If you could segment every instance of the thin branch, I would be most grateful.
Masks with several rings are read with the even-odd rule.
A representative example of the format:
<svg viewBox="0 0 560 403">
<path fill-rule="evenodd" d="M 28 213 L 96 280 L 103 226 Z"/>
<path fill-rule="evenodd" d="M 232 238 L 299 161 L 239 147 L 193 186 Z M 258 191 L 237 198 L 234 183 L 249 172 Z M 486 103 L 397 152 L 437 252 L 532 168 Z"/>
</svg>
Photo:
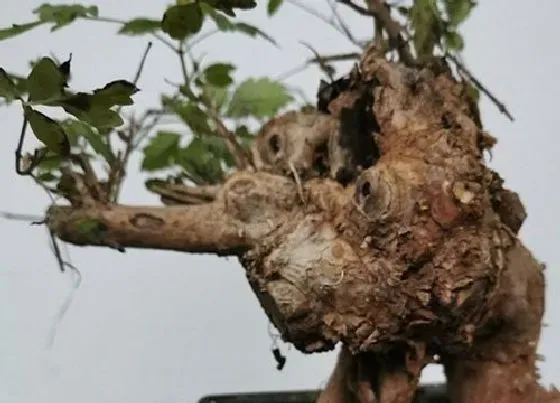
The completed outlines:
<svg viewBox="0 0 560 403">
<path fill-rule="evenodd" d="M 346 31 L 346 27 L 339 26 L 335 21 L 336 15 L 330 18 L 324 15 L 313 8 L 297 0 L 288 0 L 288 3 L 315 17 L 330 26 L 338 32 L 343 35 L 353 44 L 361 48 L 362 48 L 362 44 L 354 38 L 352 34 L 348 35 Z"/>
<path fill-rule="evenodd" d="M 150 40 L 147 45 L 140 62 L 137 69 L 133 82 L 135 84 L 137 84 L 141 75 L 143 71 L 144 67 L 148 54 L 152 47 L 152 43 Z"/>
<path fill-rule="evenodd" d="M 237 140 L 234 133 L 231 132 L 225 125 L 216 111 L 212 107 L 207 109 L 208 114 L 216 126 L 217 133 L 224 139 L 229 152 L 234 156 L 236 167 L 240 170 L 245 170 L 253 165 L 250 156 Z M 211 105 L 205 105 L 208 107 Z"/>
<path fill-rule="evenodd" d="M 197 37 L 192 40 L 187 44 L 189 49 L 191 49 L 205 40 L 214 35 L 220 32 L 220 30 L 219 29 L 215 29 L 204 33 L 202 33 Z"/>
<path fill-rule="evenodd" d="M 414 65 L 414 59 L 410 51 L 408 42 L 403 37 L 401 33 L 402 30 L 400 25 L 390 16 L 390 11 L 381 0 L 369 0 L 368 5 L 369 9 L 355 4 L 350 0 L 336 0 L 340 3 L 347 6 L 356 12 L 362 15 L 375 17 L 377 23 L 381 25 L 387 32 L 391 46 L 396 48 L 402 62 L 409 65 Z"/>
<path fill-rule="evenodd" d="M 355 38 L 350 29 L 341 16 L 336 6 L 335 0 L 328 0 L 327 2 L 331 10 L 333 17 L 342 31 L 351 42 L 361 47 L 363 47 L 361 43 Z"/>
<path fill-rule="evenodd" d="M 282 73 L 275 78 L 276 80 L 281 81 L 285 80 L 290 77 L 303 71 L 313 64 L 317 64 L 333 62 L 338 62 L 354 60 L 359 59 L 360 53 L 350 52 L 346 53 L 327 55 L 319 55 L 315 57 L 311 58 L 306 61 L 301 65 L 291 69 L 286 72 Z"/>
<path fill-rule="evenodd" d="M 129 125 L 129 132 L 125 142 L 125 149 L 121 158 L 119 158 L 117 163 L 111 167 L 111 171 L 109 175 L 108 185 L 109 189 L 109 193 L 108 197 L 110 201 L 116 202 L 118 199 L 123 180 L 126 174 L 126 169 L 130 157 L 135 148 L 137 134 L 141 129 L 141 124 L 138 128 L 132 119 Z M 134 77 L 133 82 L 136 86 L 144 69 L 148 54 L 152 47 L 152 42 L 148 42 L 140 61 Z"/>
<path fill-rule="evenodd" d="M 33 223 L 40 222 L 44 221 L 44 217 L 35 215 L 25 214 L 6 212 L 1 212 L 0 210 L 0 217 L 1 217 L 8 220 L 25 221 Z"/>
<path fill-rule="evenodd" d="M 28 123 L 26 116 L 24 114 L 22 127 L 20 132 L 20 136 L 18 142 L 15 152 L 15 169 L 17 174 L 22 175 L 30 175 L 34 167 L 32 163 L 29 167 L 25 167 L 22 171 L 21 163 L 22 157 L 22 151 L 27 127 Z"/>
<path fill-rule="evenodd" d="M 451 60 L 456 66 L 459 71 L 466 75 L 469 80 L 482 92 L 484 93 L 499 110 L 503 114 L 512 122 L 515 120 L 504 103 L 495 96 L 467 69 L 465 65 L 458 60 L 455 56 L 449 53 L 445 53 L 445 57 Z"/>
<path fill-rule="evenodd" d="M 211 185 L 189 186 L 181 184 L 169 183 L 162 180 L 153 180 L 146 183 L 148 190 L 161 196 L 168 203 L 173 202 L 173 204 L 184 204 L 188 205 L 209 203 L 215 200 L 221 187 L 220 185 Z"/>
<path fill-rule="evenodd" d="M 91 21 L 110 23 L 124 25 L 126 21 L 108 17 L 93 17 L 89 16 L 87 17 L 82 17 L 83 19 Z M 175 46 L 161 35 L 157 33 L 150 33 L 153 37 L 173 51 L 176 51 Z"/>
</svg>

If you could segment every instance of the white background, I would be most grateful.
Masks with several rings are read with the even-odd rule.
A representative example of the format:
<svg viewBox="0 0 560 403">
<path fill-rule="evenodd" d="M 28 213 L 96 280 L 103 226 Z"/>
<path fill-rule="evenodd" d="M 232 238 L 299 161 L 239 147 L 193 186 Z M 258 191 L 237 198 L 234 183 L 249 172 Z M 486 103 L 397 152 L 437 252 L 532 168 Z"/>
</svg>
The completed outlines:
<svg viewBox="0 0 560 403">
<path fill-rule="evenodd" d="M 326 381 L 335 357 L 333 353 L 308 356 L 289 350 L 285 371 L 277 372 L 271 353 L 266 318 L 249 288 L 239 264 L 233 259 L 165 252 L 127 250 L 126 254 L 96 248 L 70 248 L 72 259 L 82 272 L 83 281 L 57 330 L 53 346 L 47 344 L 56 316 L 72 288 L 70 274 L 60 274 L 48 246 L 45 229 L 13 221 L 0 221 L 0 402 L 114 403 L 193 402 L 208 393 L 318 388 Z M 560 202 L 559 182 L 558 139 L 560 86 L 558 46 L 560 5 L 556 0 L 525 1 L 487 0 L 480 5 L 464 28 L 467 64 L 490 89 L 507 103 L 517 120 L 511 124 L 485 99 L 482 104 L 484 126 L 499 139 L 491 165 L 503 175 L 508 186 L 520 193 L 530 215 L 522 230 L 522 237 L 539 259 L 548 264 L 547 315 L 540 350 L 547 360 L 540 364 L 545 384 L 560 380 L 560 308 L 559 246 Z M 116 26 L 91 22 L 80 22 L 51 35 L 45 27 L 0 44 L 0 65 L 10 71 L 28 72 L 27 60 L 53 53 L 61 59 L 73 52 L 73 88 L 90 89 L 115 79 L 131 78 L 148 39 L 115 36 Z M 268 20 L 263 8 L 240 15 L 245 20 L 257 24 L 280 41 L 281 49 L 237 35 L 214 36 L 195 50 L 209 61 L 234 61 L 238 66 L 237 79 L 263 75 L 274 76 L 289 70 L 311 55 L 298 41 L 305 40 L 324 54 L 351 50 L 347 41 L 327 25 L 287 4 L 274 19 Z M 49 200 L 29 179 L 15 176 L 13 155 L 21 123 L 20 110 L 16 106 L 0 109 L 0 211 L 41 214 Z M 179 66 L 171 53 L 156 41 L 139 84 L 142 90 L 135 98 L 139 109 L 158 105 L 159 92 L 170 90 L 163 78 L 179 80 Z M 161 15 L 166 2 L 159 0 L 119 1 L 97 1 L 101 15 L 122 18 Z M 31 10 L 43 2 L 30 0 L 0 1 L 0 27 L 31 20 Z M 132 174 L 125 187 L 124 201 L 130 203 L 156 203 L 158 199 L 144 191 L 142 175 Z M 312 100 L 320 75 L 314 67 L 289 79 L 289 85 L 301 87 Z M 370 21 L 344 12 L 355 32 L 364 37 L 370 33 Z M 441 370 L 430 368 L 424 379 L 441 380 Z M 325 2 L 318 0 L 301 0 L 326 12 Z M 135 159 L 131 171 L 139 165 Z"/>
</svg>

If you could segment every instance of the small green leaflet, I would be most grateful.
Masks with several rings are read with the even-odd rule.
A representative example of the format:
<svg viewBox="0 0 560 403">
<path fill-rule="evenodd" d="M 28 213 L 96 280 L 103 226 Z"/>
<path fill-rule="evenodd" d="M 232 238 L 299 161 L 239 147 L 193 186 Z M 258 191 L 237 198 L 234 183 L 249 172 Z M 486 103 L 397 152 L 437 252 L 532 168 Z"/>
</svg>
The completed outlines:
<svg viewBox="0 0 560 403">
<path fill-rule="evenodd" d="M 449 23 L 453 26 L 458 26 L 467 19 L 470 14 L 477 3 L 471 0 L 444 0 L 444 4 L 446 13 L 448 17 Z"/>
<path fill-rule="evenodd" d="M 236 15 L 233 10 L 234 8 L 245 9 L 250 9 L 255 8 L 257 4 L 255 0 L 204 0 L 205 3 L 214 8 L 230 16 L 235 17 Z"/>
<path fill-rule="evenodd" d="M 214 22 L 219 30 L 225 32 L 237 32 L 242 33 L 254 38 L 254 37 L 259 36 L 274 45 L 278 47 L 277 42 L 272 37 L 253 25 L 242 22 L 231 22 L 229 18 L 224 15 L 219 13 L 213 8 L 201 2 L 201 8 L 204 14 L 209 16 Z"/>
<path fill-rule="evenodd" d="M 171 166 L 174 162 L 177 154 L 180 135 L 174 132 L 160 131 L 150 141 L 143 151 L 144 153 L 144 158 L 142 162 L 142 169 L 146 171 L 153 171 Z"/>
<path fill-rule="evenodd" d="M 253 79 L 252 78 L 245 81 L 238 86 L 230 101 L 227 116 L 234 118 L 239 118 L 252 116 L 259 119 L 264 118 L 269 118 L 275 116 L 280 109 L 288 105 L 293 99 L 284 86 L 280 83 L 267 78 Z"/>
<path fill-rule="evenodd" d="M 102 105 L 107 107 L 118 106 L 125 106 L 133 104 L 132 96 L 140 90 L 132 83 L 125 80 L 117 80 L 106 84 L 103 88 L 94 90 L 93 95 L 93 102 L 98 105 Z"/>
<path fill-rule="evenodd" d="M 227 63 L 216 63 L 209 66 L 205 69 L 203 73 L 206 80 L 211 84 L 216 87 L 226 87 L 230 85 L 233 81 L 230 75 L 235 69 L 234 65 Z"/>
<path fill-rule="evenodd" d="M 189 35 L 198 33 L 201 29 L 203 24 L 204 16 L 198 3 L 193 3 L 189 4 L 172 6 L 167 9 L 163 17 L 161 24 L 162 30 L 172 38 L 181 41 L 185 39 Z"/>
<path fill-rule="evenodd" d="M 71 119 L 67 119 L 61 122 L 61 126 L 67 135 L 71 140 L 74 138 L 83 137 L 97 154 L 101 156 L 110 164 L 114 161 L 115 157 L 112 153 L 110 148 L 106 141 L 106 137 L 101 135 L 100 133 L 89 125 L 79 120 Z"/>
<path fill-rule="evenodd" d="M 132 35 L 141 35 L 155 32 L 161 29 L 161 21 L 147 18 L 136 18 L 127 22 L 122 26 L 118 32 L 119 34 Z"/>
<path fill-rule="evenodd" d="M 457 32 L 449 31 L 451 32 L 446 32 L 444 36 L 444 40 L 445 48 L 448 50 L 454 51 L 458 51 L 459 52 L 463 50 L 464 46 L 464 42 L 462 36 Z"/>
<path fill-rule="evenodd" d="M 22 24 L 13 24 L 11 27 L 7 28 L 0 29 L 0 41 L 13 37 L 26 32 L 44 23 L 40 21 L 36 22 Z"/>
<path fill-rule="evenodd" d="M 208 116 L 194 103 L 164 96 L 162 98 L 162 105 L 166 108 L 171 110 L 187 124 L 195 134 L 199 135 L 211 133 L 212 131 L 208 123 Z"/>
<path fill-rule="evenodd" d="M 29 101 L 35 101 L 33 102 L 44 101 L 58 98 L 63 95 L 63 89 L 66 81 L 55 62 L 51 58 L 43 57 L 34 66 L 27 79 L 27 87 L 29 94 Z"/>
<path fill-rule="evenodd" d="M 283 1 L 284 0 L 268 0 L 267 11 L 268 15 L 271 16 L 272 16 L 277 13 L 278 10 L 281 5 L 282 5 Z"/>
<path fill-rule="evenodd" d="M 195 137 L 188 146 L 180 149 L 177 156 L 178 162 L 187 172 L 193 176 L 203 179 L 207 183 L 217 183 L 221 181 L 224 173 L 221 164 L 222 159 L 227 158 L 231 161 L 231 157 L 223 144 L 219 138 L 205 136 L 200 137 Z"/>
<path fill-rule="evenodd" d="M 47 148 L 58 155 L 67 156 L 70 152 L 70 143 L 63 129 L 56 121 L 29 107 L 24 108 L 25 117 L 28 121 L 37 139 L 43 143 Z"/>
<path fill-rule="evenodd" d="M 9 101 L 13 100 L 19 96 L 19 92 L 17 89 L 16 85 L 12 80 L 8 74 L 4 69 L 0 68 L 0 97 L 4 98 Z"/>
<path fill-rule="evenodd" d="M 71 23 L 81 17 L 98 17 L 98 10 L 97 6 L 91 6 L 87 7 L 79 4 L 55 5 L 45 3 L 33 10 L 33 13 L 38 15 L 39 20 L 42 22 L 47 22 L 55 24 L 51 27 L 51 31 L 55 31 Z"/>
</svg>

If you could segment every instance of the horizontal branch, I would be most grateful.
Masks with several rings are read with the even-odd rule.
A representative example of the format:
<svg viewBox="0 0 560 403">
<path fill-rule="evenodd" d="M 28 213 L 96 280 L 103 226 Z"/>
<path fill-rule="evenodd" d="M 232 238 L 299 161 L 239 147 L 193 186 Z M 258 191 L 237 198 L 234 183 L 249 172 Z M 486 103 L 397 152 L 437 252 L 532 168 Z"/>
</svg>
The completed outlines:
<svg viewBox="0 0 560 403">
<path fill-rule="evenodd" d="M 47 213 L 47 225 L 54 234 L 62 240 L 78 246 L 101 246 L 110 247 L 123 251 L 126 247 L 181 251 L 195 253 L 212 253 L 220 255 L 237 255 L 249 246 L 241 227 L 233 220 L 225 214 L 220 206 L 214 203 L 202 205 L 192 206 L 170 206 L 162 207 L 114 205 L 102 205 L 85 208 L 74 208 L 70 206 L 52 206 Z"/>
</svg>

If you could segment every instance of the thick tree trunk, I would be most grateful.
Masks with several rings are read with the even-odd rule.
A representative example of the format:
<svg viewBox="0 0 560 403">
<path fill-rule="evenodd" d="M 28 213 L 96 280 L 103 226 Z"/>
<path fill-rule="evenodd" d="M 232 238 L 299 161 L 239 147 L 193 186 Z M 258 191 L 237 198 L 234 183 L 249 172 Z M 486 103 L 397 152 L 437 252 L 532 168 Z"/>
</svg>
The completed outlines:
<svg viewBox="0 0 560 403">
<path fill-rule="evenodd" d="M 515 237 L 525 213 L 515 193 L 503 189 L 500 178 L 483 163 L 483 152 L 495 141 L 480 129 L 465 84 L 456 81 L 443 61 L 416 70 L 384 59 L 370 48 L 360 62 L 359 75 L 352 87 L 331 104 L 332 117 L 288 121 L 284 142 L 292 141 L 292 152 L 280 162 L 277 141 L 264 131 L 256 153 L 266 153 L 270 143 L 276 159 L 260 154 L 264 172 L 233 174 L 220 189 L 214 201 L 195 206 L 155 208 L 130 207 L 101 204 L 51 208 L 47 224 L 61 239 L 77 244 L 142 247 L 238 255 L 250 283 L 266 313 L 285 338 L 305 353 L 328 350 L 341 341 L 344 345 L 338 364 L 319 402 L 412 403 L 422 368 L 437 356 L 446 367 L 451 402 L 536 403 L 559 401 L 560 394 L 540 388 L 535 365 L 536 351 L 544 308 L 543 268 Z M 314 169 L 310 163 L 333 135 L 337 140 L 328 144 L 340 144 L 349 122 L 337 123 L 364 93 L 371 97 L 371 105 L 366 105 L 368 119 L 376 122 L 375 142 L 380 158 L 353 181 L 344 185 L 319 175 L 306 175 Z M 275 166 L 294 170 L 296 180 L 273 172 Z M 328 163 L 344 165 L 355 160 L 331 149 L 331 156 L 340 155 L 344 159 Z M 280 134 L 282 119 L 267 127 Z M 290 136 L 299 121 L 301 135 Z M 273 166 L 265 167 L 265 161 L 275 161 Z M 351 173 L 358 167 L 346 167 Z"/>
</svg>

